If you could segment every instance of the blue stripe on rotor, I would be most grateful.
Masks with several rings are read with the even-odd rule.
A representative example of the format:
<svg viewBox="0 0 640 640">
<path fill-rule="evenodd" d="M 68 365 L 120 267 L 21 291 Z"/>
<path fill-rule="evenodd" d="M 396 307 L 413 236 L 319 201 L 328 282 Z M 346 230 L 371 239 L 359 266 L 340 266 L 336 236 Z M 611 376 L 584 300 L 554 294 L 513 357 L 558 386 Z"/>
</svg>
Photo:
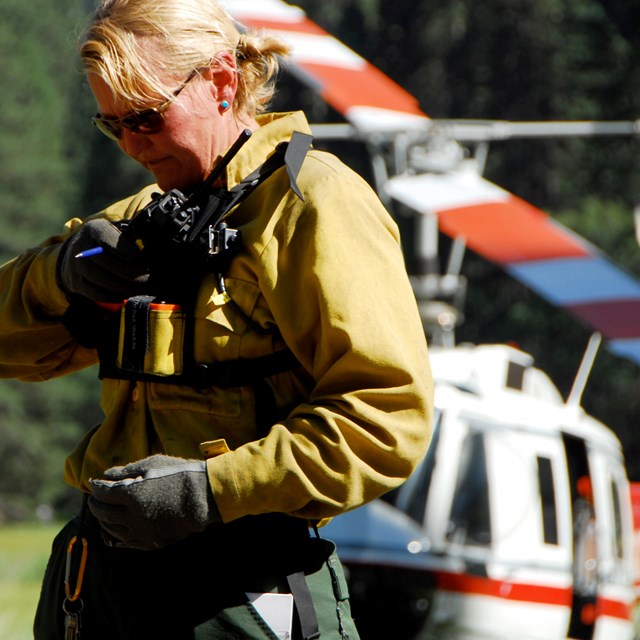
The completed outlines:
<svg viewBox="0 0 640 640">
<path fill-rule="evenodd" d="M 640 299 L 640 284 L 625 272 L 597 254 L 587 257 L 579 257 L 561 258 L 529 262 L 521 262 L 505 265 L 506 271 L 554 304 L 561 306 L 610 300 L 629 299 Z"/>
<path fill-rule="evenodd" d="M 640 364 L 640 338 L 633 338 L 629 339 L 616 339 L 608 341 L 607 346 L 610 351 L 614 354 L 621 357 L 630 359 L 634 361 L 638 364 Z"/>
</svg>

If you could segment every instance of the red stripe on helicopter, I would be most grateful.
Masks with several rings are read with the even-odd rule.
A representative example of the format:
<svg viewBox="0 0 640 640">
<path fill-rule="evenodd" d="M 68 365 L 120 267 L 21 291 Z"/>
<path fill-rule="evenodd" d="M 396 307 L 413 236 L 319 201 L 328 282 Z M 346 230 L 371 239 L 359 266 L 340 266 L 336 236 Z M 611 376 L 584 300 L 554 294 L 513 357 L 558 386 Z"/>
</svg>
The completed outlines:
<svg viewBox="0 0 640 640">
<path fill-rule="evenodd" d="M 604 616 L 627 620 L 633 620 L 633 604 L 629 604 L 599 597 L 596 603 L 596 617 Z"/>
<path fill-rule="evenodd" d="M 443 572 L 435 572 L 437 587 L 441 590 L 471 595 L 486 596 L 515 601 L 567 607 L 572 607 L 572 588 L 567 588 L 506 582 L 483 577 Z M 632 620 L 632 606 L 623 602 L 599 597 L 596 606 L 596 617 L 605 616 L 627 620 Z"/>
<path fill-rule="evenodd" d="M 487 202 L 438 212 L 441 230 L 452 237 L 464 237 L 470 248 L 491 260 L 503 264 L 571 256 L 575 257 L 589 255 L 584 246 L 570 235 L 558 228 L 548 216 L 543 212 L 514 195 L 503 201 Z"/>
<path fill-rule="evenodd" d="M 240 20 L 244 25 L 259 29 L 273 30 L 287 41 L 287 36 L 293 43 L 293 63 L 311 78 L 317 86 L 320 96 L 329 104 L 346 117 L 352 108 L 362 106 L 384 109 L 427 119 L 416 98 L 363 58 L 307 18 L 291 22 L 249 17 L 240 15 Z"/>
<path fill-rule="evenodd" d="M 354 106 L 367 106 L 401 112 L 424 117 L 424 113 L 420 110 L 417 100 L 410 94 L 402 89 L 377 69 L 367 63 L 360 69 L 347 68 L 304 62 L 297 65 L 309 72 L 315 79 L 319 80 L 321 97 L 341 113 L 345 114 Z"/>
<path fill-rule="evenodd" d="M 572 593 L 571 588 L 552 587 L 539 585 L 515 584 L 478 576 L 441 572 L 435 572 L 438 588 L 443 590 L 461 593 L 494 597 L 503 599 L 571 607 Z"/>
</svg>

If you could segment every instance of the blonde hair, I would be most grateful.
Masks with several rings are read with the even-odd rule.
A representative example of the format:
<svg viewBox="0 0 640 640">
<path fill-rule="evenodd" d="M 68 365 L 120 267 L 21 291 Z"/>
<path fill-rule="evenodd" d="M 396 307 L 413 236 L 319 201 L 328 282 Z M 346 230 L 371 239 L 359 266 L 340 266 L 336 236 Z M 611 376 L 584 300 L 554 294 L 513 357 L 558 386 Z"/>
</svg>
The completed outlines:
<svg viewBox="0 0 640 640">
<path fill-rule="evenodd" d="M 247 113 L 252 116 L 265 110 L 275 91 L 275 83 L 281 61 L 289 52 L 289 46 L 279 39 L 266 33 L 254 31 L 240 32 L 235 22 L 217 0 L 103 0 L 94 15 L 81 41 L 80 53 L 86 72 L 99 75 L 118 97 L 133 108 L 145 108 L 151 103 L 170 99 L 175 86 L 165 87 L 167 76 L 182 80 L 195 70 L 201 70 L 213 64 L 232 64 L 218 54 L 226 51 L 233 55 L 238 76 L 238 87 L 234 102 L 235 111 Z"/>
</svg>

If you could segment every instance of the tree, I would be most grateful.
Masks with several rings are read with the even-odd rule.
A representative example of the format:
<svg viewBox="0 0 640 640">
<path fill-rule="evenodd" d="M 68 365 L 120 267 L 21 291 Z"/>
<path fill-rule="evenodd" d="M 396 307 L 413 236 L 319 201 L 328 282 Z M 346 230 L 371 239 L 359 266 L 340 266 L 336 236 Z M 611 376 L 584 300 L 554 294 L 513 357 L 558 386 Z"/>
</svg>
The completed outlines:
<svg viewBox="0 0 640 640">
<path fill-rule="evenodd" d="M 3 135 L 0 147 L 0 188 L 4 228 L 12 230 L 0 237 L 0 256 L 5 258 L 13 255 L 37 238 L 41 239 L 58 230 L 73 202 L 77 189 L 77 172 L 71 160 L 73 144 L 78 142 L 77 137 L 69 135 L 70 95 L 76 95 L 77 74 L 73 66 L 73 43 L 71 38 L 73 25 L 83 15 L 70 0 L 52 3 L 41 0 L 31 3 L 5 0 L 0 7 L 0 53 L 2 60 L 3 107 L 0 113 L 0 127 Z"/>
<path fill-rule="evenodd" d="M 82 192 L 87 159 L 85 139 L 92 133 L 89 123 L 86 128 L 76 126 L 81 112 L 89 113 L 89 99 L 78 67 L 75 34 L 86 16 L 84 9 L 72 0 L 22 2 L 6 0 L 0 6 L 0 30 L 1 82 L 3 89 L 3 107 L 0 111 L 0 167 L 0 214 L 4 233 L 0 237 L 0 256 L 2 261 L 62 230 L 62 223 L 77 211 L 78 198 Z M 61 481 L 64 458 L 83 432 L 96 423 L 99 394 L 95 370 L 72 377 L 44 384 L 26 384 L 13 381 L 0 381 L 0 458 L 3 462 L 0 474 L 0 521 L 3 514 L 26 515 L 41 502 L 63 505 L 68 496 Z"/>
</svg>

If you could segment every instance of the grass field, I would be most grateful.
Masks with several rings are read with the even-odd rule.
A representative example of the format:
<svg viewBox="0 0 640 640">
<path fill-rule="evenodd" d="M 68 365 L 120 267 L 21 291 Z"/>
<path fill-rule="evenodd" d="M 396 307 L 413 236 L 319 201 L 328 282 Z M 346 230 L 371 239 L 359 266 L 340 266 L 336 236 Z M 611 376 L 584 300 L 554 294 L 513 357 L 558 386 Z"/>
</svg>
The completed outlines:
<svg viewBox="0 0 640 640">
<path fill-rule="evenodd" d="M 10 525 L 0 526 L 0 637 L 4 640 L 33 640 L 32 622 L 40 590 L 40 585 L 53 539 L 60 527 L 56 525 L 31 524 L 31 525 Z"/>
</svg>

